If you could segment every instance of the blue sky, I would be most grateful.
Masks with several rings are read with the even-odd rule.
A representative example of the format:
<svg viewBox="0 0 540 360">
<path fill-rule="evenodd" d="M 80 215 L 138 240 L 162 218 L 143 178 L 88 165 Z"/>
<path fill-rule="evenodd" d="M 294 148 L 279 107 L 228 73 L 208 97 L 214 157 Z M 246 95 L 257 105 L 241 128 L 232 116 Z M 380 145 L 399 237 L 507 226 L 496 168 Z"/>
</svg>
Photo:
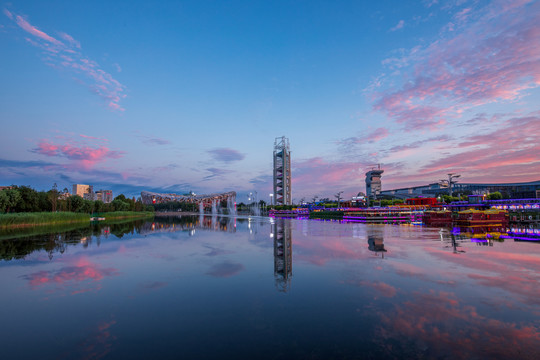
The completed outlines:
<svg viewBox="0 0 540 360">
<path fill-rule="evenodd" d="M 537 136 L 540 131 L 539 93 L 540 77 L 540 7 L 538 1 L 430 1 L 360 1 L 158 1 L 50 1 L 0 2 L 0 118 L 3 125 L 0 146 L 0 182 L 49 189 L 55 181 L 61 189 L 80 182 L 132 195 L 144 190 L 205 193 L 235 190 L 241 194 L 256 190 L 265 201 L 271 191 L 273 139 L 284 135 L 290 139 L 293 164 L 293 198 L 329 197 L 341 190 L 348 197 L 365 190 L 364 173 L 379 162 L 385 170 L 382 189 L 424 184 L 444 178 L 447 172 L 461 172 L 463 182 L 504 182 L 540 180 L 540 163 Z"/>
</svg>

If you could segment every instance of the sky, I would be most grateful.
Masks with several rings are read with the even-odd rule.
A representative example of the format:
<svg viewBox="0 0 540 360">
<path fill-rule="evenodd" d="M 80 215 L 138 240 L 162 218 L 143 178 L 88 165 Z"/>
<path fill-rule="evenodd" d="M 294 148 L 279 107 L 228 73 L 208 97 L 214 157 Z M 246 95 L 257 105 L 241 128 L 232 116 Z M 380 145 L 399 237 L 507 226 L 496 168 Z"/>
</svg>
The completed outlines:
<svg viewBox="0 0 540 360">
<path fill-rule="evenodd" d="M 0 2 L 0 185 L 28 185 L 38 190 L 49 190 L 55 182 L 60 190 L 78 182 L 136 197 L 142 190 L 182 193 L 190 191 L 200 194 L 237 190 L 239 202 L 250 192 L 257 192 L 259 199 L 269 201 L 272 190 L 272 157 L 275 138 L 285 136 L 290 140 L 292 164 L 292 196 L 295 202 L 315 196 L 332 198 L 341 190 L 345 199 L 365 190 L 365 172 L 381 163 L 383 190 L 429 184 L 446 178 L 448 173 L 461 173 L 460 182 L 523 182 L 540 180 L 540 2 L 525 0 L 322 1 L 24 1 Z"/>
</svg>

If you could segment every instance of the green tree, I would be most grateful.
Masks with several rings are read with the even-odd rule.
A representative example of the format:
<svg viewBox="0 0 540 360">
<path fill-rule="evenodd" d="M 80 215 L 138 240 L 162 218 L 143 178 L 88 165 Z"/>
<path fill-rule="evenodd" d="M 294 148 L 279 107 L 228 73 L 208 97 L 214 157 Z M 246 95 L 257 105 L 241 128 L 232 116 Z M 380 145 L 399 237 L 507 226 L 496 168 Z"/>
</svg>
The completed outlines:
<svg viewBox="0 0 540 360">
<path fill-rule="evenodd" d="M 56 212 L 57 210 L 57 205 L 58 201 L 59 193 L 57 189 L 57 185 L 55 182 L 52 188 L 48 193 L 49 193 L 49 197 L 52 207 L 52 212 Z"/>
<path fill-rule="evenodd" d="M 28 186 L 21 186 L 17 188 L 21 196 L 21 199 L 13 210 L 17 212 L 35 212 L 39 211 L 39 197 L 37 191 Z"/>
<path fill-rule="evenodd" d="M 2 213 L 6 211 L 8 204 L 9 199 L 7 194 L 5 190 L 4 191 L 0 191 L 0 213 Z"/>
<path fill-rule="evenodd" d="M 448 204 L 455 201 L 459 201 L 459 199 L 458 197 L 450 196 L 445 194 L 441 195 L 441 196 L 444 202 Z"/>
<path fill-rule="evenodd" d="M 88 213 L 92 213 L 94 208 L 94 201 L 83 199 L 82 205 L 79 210 L 79 212 Z"/>
<path fill-rule="evenodd" d="M 5 192 L 6 197 L 5 208 L 5 212 L 9 213 L 12 209 L 17 207 L 19 203 L 22 199 L 20 192 L 16 189 L 8 189 L 3 191 L 4 194 Z"/>
<path fill-rule="evenodd" d="M 492 192 L 494 193 L 490 193 L 487 198 L 489 199 L 487 200 L 500 200 L 504 198 L 500 192 Z"/>
<path fill-rule="evenodd" d="M 52 207 L 49 197 L 49 193 L 41 191 L 39 192 L 38 193 L 38 211 L 45 212 L 51 211 Z"/>
<path fill-rule="evenodd" d="M 113 199 L 116 200 L 126 201 L 126 199 L 125 195 L 121 194 L 117 196 Z"/>
<path fill-rule="evenodd" d="M 71 204 L 71 211 L 75 212 L 79 212 L 83 205 L 83 198 L 77 195 L 72 195 L 69 197 L 69 201 Z"/>
<path fill-rule="evenodd" d="M 99 200 L 96 200 L 94 203 L 94 211 L 100 213 L 98 212 L 103 212 L 105 207 L 103 201 Z"/>
<path fill-rule="evenodd" d="M 112 201 L 111 206 L 113 209 L 113 211 L 129 211 L 130 206 L 128 202 L 123 201 L 117 197 Z"/>
<path fill-rule="evenodd" d="M 138 211 L 142 211 L 144 207 L 144 203 L 143 205 L 141 198 L 139 197 L 135 203 L 135 209 L 133 210 Z"/>
</svg>

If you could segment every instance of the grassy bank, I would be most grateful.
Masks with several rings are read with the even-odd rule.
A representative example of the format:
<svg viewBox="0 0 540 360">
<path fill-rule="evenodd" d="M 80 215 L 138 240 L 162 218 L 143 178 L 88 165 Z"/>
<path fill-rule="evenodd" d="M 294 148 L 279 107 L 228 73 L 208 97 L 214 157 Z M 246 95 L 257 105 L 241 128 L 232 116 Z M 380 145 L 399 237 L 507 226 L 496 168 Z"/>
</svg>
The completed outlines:
<svg viewBox="0 0 540 360">
<path fill-rule="evenodd" d="M 58 212 L 54 213 L 50 212 L 37 212 L 35 213 L 23 213 L 1 214 L 0 217 L 0 229 L 18 228 L 40 226 L 50 226 L 77 223 L 90 223 L 90 215 L 86 213 L 62 212 Z M 153 217 L 154 213 L 152 212 L 140 212 L 121 211 L 115 212 L 103 213 L 95 216 L 105 217 L 107 220 L 120 219 L 131 219 Z"/>
<path fill-rule="evenodd" d="M 92 216 L 100 217 L 104 217 L 108 222 L 108 220 L 125 219 L 146 218 L 150 217 L 154 217 L 154 212 L 145 212 L 123 211 L 118 211 L 116 212 L 112 212 L 95 214 Z"/>
<path fill-rule="evenodd" d="M 53 225 L 75 223 L 89 222 L 89 215 L 84 213 L 62 212 L 58 212 L 54 213 L 50 212 L 37 212 L 35 213 L 20 213 L 4 214 L 0 215 L 0 228 L 24 227 L 31 226 Z"/>
</svg>

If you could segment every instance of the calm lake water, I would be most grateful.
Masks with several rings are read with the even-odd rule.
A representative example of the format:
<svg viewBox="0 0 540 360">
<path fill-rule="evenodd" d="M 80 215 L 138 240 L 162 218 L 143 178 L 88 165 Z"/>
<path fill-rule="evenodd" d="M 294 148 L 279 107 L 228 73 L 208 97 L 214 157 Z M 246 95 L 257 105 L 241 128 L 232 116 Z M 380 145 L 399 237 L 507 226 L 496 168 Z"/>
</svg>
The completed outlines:
<svg viewBox="0 0 540 360">
<path fill-rule="evenodd" d="M 497 233 L 486 239 L 465 231 L 410 226 L 376 225 L 300 220 L 253 218 L 181 217 L 64 230 L 48 234 L 0 235 L 0 306 L 1 312 L 0 339 L 3 359 L 177 359 L 276 359 L 435 358 L 448 359 L 540 359 L 540 243 L 498 238 Z"/>
</svg>

